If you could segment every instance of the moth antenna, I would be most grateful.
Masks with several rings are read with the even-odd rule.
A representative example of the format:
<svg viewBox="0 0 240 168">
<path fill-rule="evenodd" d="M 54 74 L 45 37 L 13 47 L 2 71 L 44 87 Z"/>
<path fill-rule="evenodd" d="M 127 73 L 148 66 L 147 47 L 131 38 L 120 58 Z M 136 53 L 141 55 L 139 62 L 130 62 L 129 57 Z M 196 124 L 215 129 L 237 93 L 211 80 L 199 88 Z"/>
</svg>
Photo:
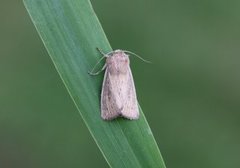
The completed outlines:
<svg viewBox="0 0 240 168">
<path fill-rule="evenodd" d="M 140 56 L 133 52 L 125 50 L 122 51 L 133 55 L 137 57 L 143 61 L 147 63 L 153 63 L 149 61 L 144 59 Z"/>
<path fill-rule="evenodd" d="M 104 56 L 107 57 L 111 54 L 115 52 L 113 51 L 111 51 L 105 54 L 101 49 L 97 47 L 96 49 Z"/>
<path fill-rule="evenodd" d="M 97 47 L 96 49 L 100 52 L 100 54 L 106 57 L 106 55 L 101 49 Z"/>
</svg>

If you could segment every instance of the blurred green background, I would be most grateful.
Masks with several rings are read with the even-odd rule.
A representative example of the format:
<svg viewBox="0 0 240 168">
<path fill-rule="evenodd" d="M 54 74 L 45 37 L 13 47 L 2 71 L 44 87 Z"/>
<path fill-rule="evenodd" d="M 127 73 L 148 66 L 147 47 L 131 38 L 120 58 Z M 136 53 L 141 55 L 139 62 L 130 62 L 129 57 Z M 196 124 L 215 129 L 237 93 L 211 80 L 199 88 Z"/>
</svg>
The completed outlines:
<svg viewBox="0 0 240 168">
<path fill-rule="evenodd" d="M 240 0 L 195 0 L 174 0 L 170 1 L 160 0 L 117 1 L 105 0 L 92 0 L 93 6 L 112 46 L 115 49 L 126 49 L 137 53 L 154 64 L 148 64 L 144 63 L 135 58 L 131 58 L 131 65 L 135 81 L 139 101 L 152 129 L 164 159 L 168 168 L 240 168 Z M 21 1 L 0 0 L 0 7 L 0 145 L 0 168 L 53 168 L 104 167 L 108 166 L 88 131 L 58 75 Z"/>
</svg>

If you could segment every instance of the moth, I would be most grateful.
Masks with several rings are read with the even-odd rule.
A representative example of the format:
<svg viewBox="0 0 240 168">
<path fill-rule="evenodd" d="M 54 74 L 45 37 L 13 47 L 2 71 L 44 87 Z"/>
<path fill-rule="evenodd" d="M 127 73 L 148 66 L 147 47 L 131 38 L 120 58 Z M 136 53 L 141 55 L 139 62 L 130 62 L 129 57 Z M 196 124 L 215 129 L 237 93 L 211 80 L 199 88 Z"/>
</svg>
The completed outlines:
<svg viewBox="0 0 240 168">
<path fill-rule="evenodd" d="M 123 50 L 117 50 L 104 54 L 99 48 L 98 50 L 103 56 L 94 67 L 90 74 L 95 75 L 99 74 L 101 71 L 105 70 L 104 80 L 103 81 L 101 95 L 101 117 L 105 120 L 110 120 L 114 119 L 118 117 L 123 117 L 132 120 L 139 119 L 139 111 L 136 93 L 136 91 L 132 74 L 130 67 L 130 62 L 128 53 L 133 54 L 142 59 L 142 58 L 135 54 L 129 51 Z M 104 58 L 106 58 L 106 62 L 102 69 L 96 73 L 92 73 L 96 66 Z"/>
</svg>

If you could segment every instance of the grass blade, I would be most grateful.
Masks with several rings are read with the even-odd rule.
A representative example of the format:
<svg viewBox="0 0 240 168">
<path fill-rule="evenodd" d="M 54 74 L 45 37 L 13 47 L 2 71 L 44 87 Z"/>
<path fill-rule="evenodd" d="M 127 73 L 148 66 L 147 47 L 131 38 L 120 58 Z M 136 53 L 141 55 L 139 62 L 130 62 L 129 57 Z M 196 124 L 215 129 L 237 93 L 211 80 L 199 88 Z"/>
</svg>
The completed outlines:
<svg viewBox="0 0 240 168">
<path fill-rule="evenodd" d="M 109 43 L 95 14 L 89 1 L 87 0 L 73 0 L 69 1 L 63 0 L 49 0 L 45 1 L 39 0 L 24 0 L 25 5 L 38 32 L 55 66 L 71 96 L 83 119 L 96 142 L 110 166 L 116 168 L 129 167 L 145 167 L 164 168 L 165 166 L 159 150 L 146 120 L 141 109 L 141 115 L 139 120 L 135 121 L 131 121 L 122 119 L 118 119 L 110 122 L 103 121 L 100 116 L 100 93 L 103 74 L 96 77 L 89 76 L 87 72 L 90 70 L 100 57 L 100 55 L 96 50 L 96 46 L 106 52 L 112 50 Z"/>
</svg>

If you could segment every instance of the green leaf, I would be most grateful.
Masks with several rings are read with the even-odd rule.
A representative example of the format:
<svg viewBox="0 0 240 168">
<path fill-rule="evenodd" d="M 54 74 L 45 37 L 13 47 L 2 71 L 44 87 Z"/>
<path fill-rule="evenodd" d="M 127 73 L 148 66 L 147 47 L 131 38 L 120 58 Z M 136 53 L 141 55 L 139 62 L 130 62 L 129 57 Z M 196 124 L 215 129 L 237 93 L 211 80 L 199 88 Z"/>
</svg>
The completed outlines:
<svg viewBox="0 0 240 168">
<path fill-rule="evenodd" d="M 109 43 L 97 18 L 89 1 L 85 0 L 24 0 L 25 5 L 38 32 L 55 66 L 81 115 L 93 137 L 105 158 L 111 167 L 127 167 L 131 168 L 140 167 L 148 168 L 153 167 L 165 168 L 164 163 L 154 138 L 142 111 L 139 120 L 133 121 L 123 119 L 119 119 L 111 121 L 105 121 L 100 118 L 100 98 L 101 84 L 103 80 L 103 74 L 96 77 L 91 76 L 87 73 L 95 64 L 101 56 L 95 47 L 101 48 L 105 53 L 112 50 Z"/>
</svg>

